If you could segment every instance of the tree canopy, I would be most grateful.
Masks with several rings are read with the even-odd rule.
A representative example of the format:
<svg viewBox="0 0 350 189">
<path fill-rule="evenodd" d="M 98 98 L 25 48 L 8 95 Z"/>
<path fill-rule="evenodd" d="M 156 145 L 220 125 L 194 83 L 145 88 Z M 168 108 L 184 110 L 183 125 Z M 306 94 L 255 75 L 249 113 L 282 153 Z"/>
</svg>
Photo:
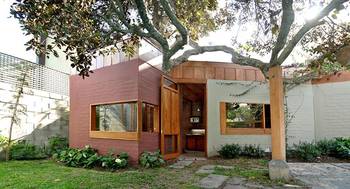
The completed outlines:
<svg viewBox="0 0 350 189">
<path fill-rule="evenodd" d="M 34 36 L 27 44 L 29 48 L 33 48 L 39 53 L 43 52 L 56 54 L 55 47 L 63 48 L 67 58 L 73 62 L 72 66 L 76 68 L 83 77 L 89 75 L 92 58 L 100 54 L 112 53 L 119 50 L 132 54 L 134 47 L 142 38 L 146 38 L 157 44 L 161 48 L 163 55 L 163 69 L 168 70 L 173 66 L 184 62 L 191 56 L 206 52 L 221 51 L 231 54 L 233 63 L 258 67 L 265 73 L 270 67 L 282 64 L 290 54 L 299 42 L 313 54 L 318 54 L 319 62 L 332 61 L 329 57 L 334 57 L 338 49 L 350 44 L 342 41 L 332 46 L 329 34 L 334 28 L 339 34 L 339 39 L 350 31 L 340 29 L 348 26 L 340 25 L 334 21 L 338 13 L 349 6 L 349 0 L 326 0 L 322 1 L 284 0 L 226 0 L 224 7 L 219 8 L 219 2 L 215 0 L 192 1 L 180 0 L 79 0 L 18 0 L 11 8 L 11 14 L 19 20 L 24 30 Z M 267 63 L 251 57 L 239 50 L 242 44 L 233 44 L 233 47 L 223 46 L 200 46 L 194 42 L 202 36 L 221 27 L 231 27 L 236 25 L 255 28 L 255 36 L 247 43 L 252 51 L 269 55 L 270 59 Z M 296 19 L 300 11 L 316 5 L 320 7 L 320 12 L 304 22 L 297 22 Z M 181 56 L 172 59 L 173 55 L 189 43 L 194 48 L 184 52 Z M 43 38 L 52 38 L 52 44 L 45 44 L 41 42 Z M 331 56 L 325 55 L 331 52 Z"/>
</svg>

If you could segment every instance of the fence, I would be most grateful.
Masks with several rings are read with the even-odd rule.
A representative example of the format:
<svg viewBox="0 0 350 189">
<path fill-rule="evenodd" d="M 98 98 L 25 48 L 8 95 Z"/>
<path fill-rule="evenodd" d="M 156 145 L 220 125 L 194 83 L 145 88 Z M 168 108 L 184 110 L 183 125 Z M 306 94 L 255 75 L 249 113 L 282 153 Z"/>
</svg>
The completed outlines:
<svg viewBox="0 0 350 189">
<path fill-rule="evenodd" d="M 64 73 L 38 64 L 3 53 L 0 53 L 0 82 L 16 85 L 18 81 L 15 77 L 22 73 L 18 68 L 18 65 L 22 65 L 21 64 L 30 66 L 30 70 L 28 74 L 28 87 L 30 88 L 44 91 L 69 96 L 69 74 Z"/>
</svg>

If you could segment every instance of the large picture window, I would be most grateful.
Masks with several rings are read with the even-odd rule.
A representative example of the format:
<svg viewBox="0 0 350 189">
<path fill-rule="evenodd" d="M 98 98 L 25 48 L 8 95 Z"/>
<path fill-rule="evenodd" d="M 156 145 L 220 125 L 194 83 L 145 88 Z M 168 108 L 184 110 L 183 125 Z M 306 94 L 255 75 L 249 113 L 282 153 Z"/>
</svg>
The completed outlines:
<svg viewBox="0 0 350 189">
<path fill-rule="evenodd" d="M 91 129 L 90 136 L 94 138 L 131 139 L 133 140 L 137 138 L 138 118 L 138 106 L 137 102 L 117 102 L 119 103 L 100 104 L 91 106 Z"/>
<path fill-rule="evenodd" d="M 236 103 L 220 102 L 220 114 L 221 134 L 270 134 L 270 106 L 267 104 L 245 103 Z"/>
</svg>

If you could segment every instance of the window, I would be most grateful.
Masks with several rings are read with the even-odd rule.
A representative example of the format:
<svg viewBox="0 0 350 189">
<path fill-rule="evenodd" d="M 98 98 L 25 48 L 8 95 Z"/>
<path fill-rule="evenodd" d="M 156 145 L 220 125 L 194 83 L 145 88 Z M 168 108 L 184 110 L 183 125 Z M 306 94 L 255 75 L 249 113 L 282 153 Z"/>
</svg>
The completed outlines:
<svg viewBox="0 0 350 189">
<path fill-rule="evenodd" d="M 232 103 L 220 102 L 220 114 L 221 134 L 270 134 L 270 106 L 266 104 L 241 103 Z"/>
<path fill-rule="evenodd" d="M 143 103 L 142 106 L 142 131 L 145 132 L 159 132 L 159 125 L 158 127 L 159 119 L 158 114 L 159 114 L 158 110 L 158 106 L 153 105 L 145 103 Z"/>
<path fill-rule="evenodd" d="M 91 128 L 90 137 L 95 138 L 100 138 L 123 139 L 128 139 L 132 140 L 137 139 L 138 112 L 137 106 L 138 106 L 137 102 L 118 102 L 118 103 L 91 105 Z"/>
</svg>

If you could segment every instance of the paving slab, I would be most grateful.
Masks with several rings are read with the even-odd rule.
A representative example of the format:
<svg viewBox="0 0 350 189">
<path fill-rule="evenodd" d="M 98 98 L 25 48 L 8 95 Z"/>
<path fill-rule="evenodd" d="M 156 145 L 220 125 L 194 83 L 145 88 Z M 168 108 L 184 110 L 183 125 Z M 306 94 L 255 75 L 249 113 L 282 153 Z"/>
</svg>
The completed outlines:
<svg viewBox="0 0 350 189">
<path fill-rule="evenodd" d="M 342 164 L 336 163 L 338 164 L 322 163 L 288 163 L 291 173 L 295 178 L 316 189 L 343 189 L 350 188 L 350 173 L 349 164 Z"/>
<path fill-rule="evenodd" d="M 221 175 L 211 174 L 199 181 L 198 186 L 198 187 L 206 189 L 217 189 L 222 187 L 225 183 L 225 182 L 229 177 Z"/>
<path fill-rule="evenodd" d="M 210 174 L 214 172 L 215 170 L 215 168 L 228 169 L 232 169 L 235 167 L 231 166 L 217 165 L 205 165 L 201 167 L 200 166 L 199 170 L 196 171 L 197 174 Z"/>
</svg>

